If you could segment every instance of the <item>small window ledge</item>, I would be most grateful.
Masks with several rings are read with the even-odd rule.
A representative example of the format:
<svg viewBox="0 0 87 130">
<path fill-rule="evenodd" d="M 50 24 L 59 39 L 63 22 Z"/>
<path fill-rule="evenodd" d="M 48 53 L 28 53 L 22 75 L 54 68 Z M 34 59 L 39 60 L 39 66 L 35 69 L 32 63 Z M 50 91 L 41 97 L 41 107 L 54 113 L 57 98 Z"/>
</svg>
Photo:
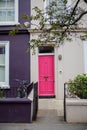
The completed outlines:
<svg viewBox="0 0 87 130">
<path fill-rule="evenodd" d="M 0 26 L 4 26 L 15 25 L 19 25 L 21 23 L 17 22 L 12 22 L 6 23 L 2 22 L 4 23 L 0 23 Z"/>
<path fill-rule="evenodd" d="M 10 85 L 0 85 L 0 88 L 3 89 L 9 89 L 10 87 Z"/>
</svg>

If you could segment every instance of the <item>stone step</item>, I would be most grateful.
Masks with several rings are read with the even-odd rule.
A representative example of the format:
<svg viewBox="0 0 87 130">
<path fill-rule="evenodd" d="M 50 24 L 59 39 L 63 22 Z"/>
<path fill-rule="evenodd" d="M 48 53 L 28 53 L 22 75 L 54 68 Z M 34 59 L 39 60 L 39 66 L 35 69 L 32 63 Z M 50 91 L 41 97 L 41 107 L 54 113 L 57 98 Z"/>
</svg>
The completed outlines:
<svg viewBox="0 0 87 130">
<path fill-rule="evenodd" d="M 39 124 L 57 124 L 61 122 L 61 120 L 63 124 L 64 122 L 64 118 L 62 117 L 57 116 L 57 110 L 53 109 L 49 110 L 51 109 L 41 109 L 38 111 L 37 118 L 36 122 Z"/>
<path fill-rule="evenodd" d="M 58 100 L 49 98 L 50 99 L 39 99 L 39 108 L 42 109 L 54 109 L 58 108 Z"/>
<path fill-rule="evenodd" d="M 47 109 L 43 110 L 45 109 L 40 109 L 38 112 L 38 117 L 56 117 L 57 115 L 57 110 L 54 109 L 50 110 L 51 109 Z"/>
<path fill-rule="evenodd" d="M 48 110 L 46 109 L 52 110 L 56 110 L 57 112 L 58 117 L 59 116 L 63 116 L 64 114 L 63 100 L 60 100 L 60 101 L 56 99 L 48 98 L 50 99 L 39 99 L 38 103 L 38 107 L 40 111 L 41 109 L 46 110 L 44 109 Z"/>
</svg>

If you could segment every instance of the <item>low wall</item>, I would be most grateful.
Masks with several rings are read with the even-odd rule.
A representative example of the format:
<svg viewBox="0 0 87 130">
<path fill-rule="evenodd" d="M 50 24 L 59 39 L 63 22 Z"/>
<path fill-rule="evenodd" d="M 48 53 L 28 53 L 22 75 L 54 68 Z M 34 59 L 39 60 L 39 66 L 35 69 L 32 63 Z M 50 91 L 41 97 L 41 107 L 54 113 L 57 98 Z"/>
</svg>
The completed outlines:
<svg viewBox="0 0 87 130">
<path fill-rule="evenodd" d="M 70 98 L 72 99 L 66 99 L 66 121 L 70 123 L 87 123 L 87 99 L 74 99 Z"/>
<path fill-rule="evenodd" d="M 0 123 L 31 123 L 32 121 L 32 101 L 26 98 L 1 98 L 0 101 Z"/>
</svg>

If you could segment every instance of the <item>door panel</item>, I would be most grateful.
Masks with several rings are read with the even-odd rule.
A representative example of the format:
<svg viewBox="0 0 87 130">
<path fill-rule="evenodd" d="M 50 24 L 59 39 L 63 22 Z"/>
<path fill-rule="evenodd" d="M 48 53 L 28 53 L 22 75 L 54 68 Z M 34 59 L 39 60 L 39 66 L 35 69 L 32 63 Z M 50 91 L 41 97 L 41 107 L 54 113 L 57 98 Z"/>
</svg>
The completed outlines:
<svg viewBox="0 0 87 130">
<path fill-rule="evenodd" d="M 38 62 L 39 66 L 38 70 L 39 68 L 39 96 L 53 96 L 54 94 L 54 56 L 52 55 L 47 56 L 49 55 L 45 56 L 47 55 L 43 56 L 39 56 L 38 60 L 39 64 Z"/>
</svg>

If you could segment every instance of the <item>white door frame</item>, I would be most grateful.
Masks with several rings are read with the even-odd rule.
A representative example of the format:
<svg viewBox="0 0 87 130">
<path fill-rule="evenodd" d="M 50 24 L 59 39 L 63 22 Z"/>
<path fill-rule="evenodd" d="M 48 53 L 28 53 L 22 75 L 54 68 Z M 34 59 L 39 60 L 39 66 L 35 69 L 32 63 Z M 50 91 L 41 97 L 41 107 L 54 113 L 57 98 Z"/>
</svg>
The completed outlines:
<svg viewBox="0 0 87 130">
<path fill-rule="evenodd" d="M 35 55 L 32 55 L 32 51 L 34 50 L 29 51 L 31 52 L 30 55 L 31 62 L 30 63 L 30 71 L 31 69 L 30 74 L 30 78 L 31 76 L 30 81 L 33 82 L 37 82 L 38 80 L 38 55 L 42 55 L 43 54 L 38 54 L 38 48 L 36 48 L 36 52 Z M 55 96 L 57 99 L 57 95 L 58 89 L 57 91 L 58 87 L 57 82 L 58 84 L 57 75 L 57 71 L 58 63 L 58 59 L 57 61 L 58 57 L 57 51 L 54 47 L 54 54 L 53 52 L 54 58 L 54 78 L 55 76 L 54 81 L 54 90 Z M 45 53 L 44 55 L 46 55 Z M 49 53 L 48 55 L 50 55 Z M 52 53 L 51 54 L 52 56 Z M 57 55 L 56 56 L 56 54 L 57 54 Z"/>
</svg>

